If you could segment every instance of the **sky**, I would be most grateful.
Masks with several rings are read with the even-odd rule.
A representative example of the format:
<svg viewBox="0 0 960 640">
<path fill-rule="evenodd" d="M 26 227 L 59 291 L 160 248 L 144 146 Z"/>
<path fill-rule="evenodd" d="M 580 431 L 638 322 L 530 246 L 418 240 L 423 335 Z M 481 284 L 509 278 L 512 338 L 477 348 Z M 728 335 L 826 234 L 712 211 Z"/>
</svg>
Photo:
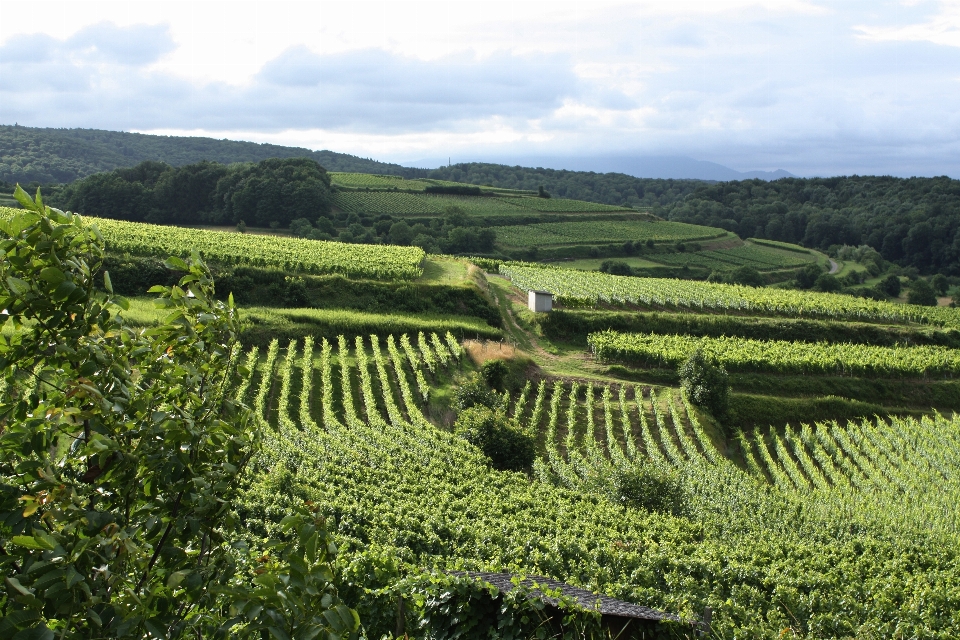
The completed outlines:
<svg viewBox="0 0 960 640">
<path fill-rule="evenodd" d="M 44 127 L 79 127 L 247 140 L 338 151 L 397 163 L 431 159 L 504 161 L 520 157 L 612 157 L 682 156 L 719 163 L 741 171 L 784 169 L 798 175 L 960 175 L 960 2 L 889 1 L 742 0 L 619 2 L 455 2 L 139 2 L 15 2 L 0 0 L 0 123 Z"/>
</svg>

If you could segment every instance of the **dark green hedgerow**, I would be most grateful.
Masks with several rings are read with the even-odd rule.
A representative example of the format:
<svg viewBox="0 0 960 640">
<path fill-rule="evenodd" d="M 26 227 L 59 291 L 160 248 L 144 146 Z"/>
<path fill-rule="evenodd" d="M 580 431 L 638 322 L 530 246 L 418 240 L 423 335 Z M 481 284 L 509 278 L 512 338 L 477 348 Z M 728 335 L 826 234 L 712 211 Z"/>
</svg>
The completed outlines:
<svg viewBox="0 0 960 640">
<path fill-rule="evenodd" d="M 475 286 L 455 286 L 426 283 L 409 283 L 354 280 L 338 276 L 292 276 L 282 271 L 242 267 L 227 269 L 213 267 L 212 271 L 216 279 L 218 296 L 225 297 L 232 292 L 237 304 L 282 307 L 342 308 L 377 313 L 405 312 L 460 315 L 480 318 L 492 327 L 500 327 L 500 314 L 485 299 Z M 141 295 L 151 286 L 158 284 L 172 285 L 180 275 L 165 269 L 161 260 L 129 256 L 107 255 L 103 268 L 109 271 L 116 291 L 124 295 L 134 296 Z"/>
</svg>

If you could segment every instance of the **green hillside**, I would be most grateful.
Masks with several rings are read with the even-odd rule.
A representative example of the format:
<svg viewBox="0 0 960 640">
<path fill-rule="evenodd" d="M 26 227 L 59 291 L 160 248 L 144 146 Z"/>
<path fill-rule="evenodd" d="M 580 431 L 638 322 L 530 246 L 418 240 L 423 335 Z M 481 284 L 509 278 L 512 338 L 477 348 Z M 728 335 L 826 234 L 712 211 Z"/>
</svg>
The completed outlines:
<svg viewBox="0 0 960 640">
<path fill-rule="evenodd" d="M 272 158 L 311 158 L 332 171 L 362 171 L 382 173 L 396 173 L 407 169 L 401 166 L 330 151 L 315 151 L 304 148 L 197 137 L 167 136 L 89 129 L 58 129 L 0 125 L 0 180 L 12 183 L 69 183 L 93 174 L 131 167 L 145 161 L 163 162 L 172 166 L 181 166 L 204 161 L 226 164 L 241 162 L 257 162 Z"/>
<path fill-rule="evenodd" d="M 162 368 L 204 355 L 197 386 L 224 366 L 237 373 L 216 392 L 252 408 L 250 458 L 216 491 L 237 527 L 231 549 L 249 551 L 251 584 L 272 580 L 291 515 L 306 504 L 333 545 L 311 577 L 302 571 L 318 552 L 314 538 L 288 573 L 326 584 L 317 612 L 338 602 L 356 611 L 365 637 L 445 637 L 496 623 L 520 637 L 569 633 L 600 639 L 600 620 L 579 607 L 564 615 L 509 599 L 451 571 L 489 571 L 546 577 L 679 616 L 682 622 L 632 627 L 628 637 L 692 637 L 706 607 L 712 608 L 712 637 L 951 637 L 960 634 L 960 566 L 957 516 L 960 420 L 960 311 L 816 292 L 673 279 L 630 277 L 553 266 L 427 255 L 418 248 L 209 231 L 95 218 L 106 247 L 102 260 L 94 247 L 30 253 L 31 237 L 49 244 L 78 232 L 79 221 L 15 219 L 20 211 L 6 208 L 0 217 L 6 308 L 25 323 L 5 322 L 0 348 L 13 355 L 24 337 L 47 327 L 25 314 L 25 292 L 48 291 L 31 309 L 72 305 L 58 322 L 82 321 L 84 289 L 63 283 L 88 282 L 131 297 L 124 307 L 100 313 L 76 344 L 96 347 L 102 360 L 114 338 L 125 363 L 138 356 L 137 340 L 170 339 L 133 376 L 144 395 L 163 388 Z M 86 434 L 72 412 L 49 409 L 36 421 L 28 410 L 10 413 L 0 440 L 10 459 L 58 460 L 42 468 L 75 493 L 19 494 L 30 468 L 0 460 L 5 523 L 31 535 L 0 533 L 5 548 L 41 558 L 65 538 L 60 501 L 106 509 L 123 501 L 91 488 Z M 781 269 L 815 257 L 798 247 L 744 243 L 720 230 L 641 217 L 588 221 L 596 212 L 582 211 L 572 220 L 503 225 L 503 233 L 553 235 L 593 243 L 630 236 L 640 242 L 643 259 L 690 255 Z M 83 402 L 116 384 L 119 369 L 88 362 L 80 380 L 49 370 L 39 379 L 6 369 L 5 402 Z M 233 295 L 239 320 L 232 338 L 215 352 L 195 340 L 227 310 L 209 306 L 198 267 L 159 258 L 193 250 L 209 261 L 218 299 Z M 39 619 L 55 627 L 66 614 L 36 609 L 31 599 L 5 596 L 1 629 L 25 629 Z M 54 597 L 56 581 L 6 562 L 6 589 Z M 17 439 L 29 421 L 63 429 L 63 447 Z M 129 465 L 124 443 L 94 440 L 121 453 L 101 456 L 94 481 L 114 482 L 113 459 Z M 708 378 L 677 366 L 699 350 L 728 371 Z M 208 606 L 206 616 L 182 621 L 196 630 L 232 606 L 259 615 L 250 590 L 242 604 Z M 153 509 L 181 508 L 165 482 L 144 487 Z M 555 311 L 533 314 L 526 306 L 528 289 L 554 292 Z M 157 566 L 182 566 L 190 557 L 172 537 Z M 136 425 L 175 424 L 173 406 L 138 416 Z M 173 378 L 181 402 L 206 402 L 178 372 Z M 177 589 L 194 568 L 155 580 L 153 590 Z M 183 288 L 153 305 L 147 287 L 178 284 Z M 156 525 L 140 556 L 146 566 L 163 527 Z M 500 197 L 397 193 L 425 198 L 496 200 Z M 98 426 L 124 407 L 107 402 L 97 414 Z M 275 618 L 292 606 L 286 595 L 270 601 Z M 41 356 L 81 353 L 67 341 Z M 113 313 L 128 329 L 99 332 Z M 86 546 L 72 546 L 67 565 L 86 557 Z M 462 210 L 433 217 L 483 218 Z M 130 608 L 154 605 L 117 595 Z M 85 262 L 58 256 L 85 250 Z M 22 269 L 39 269 L 40 276 L 27 280 Z M 72 585 L 89 585 L 79 570 Z"/>
</svg>

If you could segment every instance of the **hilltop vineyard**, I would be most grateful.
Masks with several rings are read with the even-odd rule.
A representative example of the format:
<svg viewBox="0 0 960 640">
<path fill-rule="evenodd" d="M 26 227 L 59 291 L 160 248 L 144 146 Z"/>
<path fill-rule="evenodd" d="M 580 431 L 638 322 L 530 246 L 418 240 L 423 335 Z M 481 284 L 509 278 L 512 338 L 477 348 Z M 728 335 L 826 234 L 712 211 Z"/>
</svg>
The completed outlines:
<svg viewBox="0 0 960 640">
<path fill-rule="evenodd" d="M 704 240 L 721 236 L 727 233 L 722 230 L 688 224 L 671 222 L 629 221 L 578 221 L 495 227 L 498 239 L 505 245 L 516 246 L 543 246 L 590 242 L 622 242 L 626 240 L 641 241 L 653 240 L 657 242 Z"/>
<path fill-rule="evenodd" d="M 606 362 L 620 362 L 645 366 L 675 368 L 698 350 L 730 371 L 743 372 L 766 372 L 782 374 L 837 374 L 890 377 L 960 374 L 960 351 L 937 346 L 886 347 L 852 344 L 818 344 L 772 340 L 766 341 L 732 337 L 702 338 L 678 335 L 634 334 L 605 331 L 588 336 L 588 343 L 597 359 Z"/>
<path fill-rule="evenodd" d="M 91 217 L 85 219 L 97 227 L 110 251 L 135 255 L 165 258 L 171 255 L 188 255 L 190 249 L 196 249 L 204 259 L 212 263 L 275 268 L 297 273 L 318 274 L 334 273 L 352 277 L 365 277 L 388 280 L 413 279 L 422 275 L 422 264 L 426 254 L 419 247 L 361 245 L 205 230 L 130 222 Z M 0 216 L 7 218 L 17 214 L 17 210 L 0 207 Z"/>
<path fill-rule="evenodd" d="M 678 280 L 617 276 L 594 272 L 585 272 L 534 266 L 503 264 L 499 271 L 522 289 L 549 290 L 563 303 L 575 306 L 589 306 L 599 303 L 627 303 L 646 307 L 680 310 L 731 312 L 753 315 L 804 317 L 890 323 L 928 323 L 943 327 L 960 328 L 960 309 L 944 307 L 923 307 L 878 301 L 835 294 Z"/>
</svg>

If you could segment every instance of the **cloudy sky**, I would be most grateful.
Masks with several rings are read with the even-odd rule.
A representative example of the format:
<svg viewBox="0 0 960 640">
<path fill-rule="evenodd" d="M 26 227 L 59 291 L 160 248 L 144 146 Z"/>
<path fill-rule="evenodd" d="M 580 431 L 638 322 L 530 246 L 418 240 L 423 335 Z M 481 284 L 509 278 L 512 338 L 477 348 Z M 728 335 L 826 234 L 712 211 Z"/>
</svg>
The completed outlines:
<svg viewBox="0 0 960 640">
<path fill-rule="evenodd" d="M 453 157 L 455 161 L 540 156 L 687 156 L 745 170 L 785 169 L 799 175 L 874 174 L 960 176 L 960 2 L 891 1 L 743 0 L 616 2 L 291 2 L 12 2 L 0 0 L 0 123 L 48 127 L 78 127 L 233 138 L 327 149 L 392 161 Z"/>
</svg>

